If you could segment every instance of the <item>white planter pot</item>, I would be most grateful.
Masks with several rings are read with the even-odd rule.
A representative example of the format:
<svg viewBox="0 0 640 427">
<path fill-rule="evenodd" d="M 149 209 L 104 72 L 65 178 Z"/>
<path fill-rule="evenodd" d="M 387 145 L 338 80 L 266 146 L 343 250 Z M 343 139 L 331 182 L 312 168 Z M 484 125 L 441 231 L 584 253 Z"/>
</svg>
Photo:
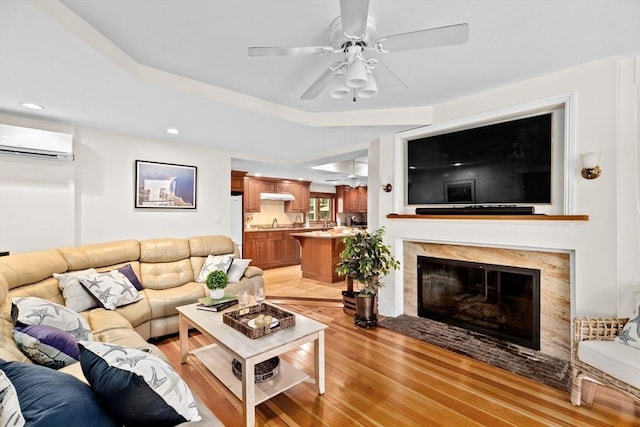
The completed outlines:
<svg viewBox="0 0 640 427">
<path fill-rule="evenodd" d="M 224 289 L 214 289 L 210 290 L 210 295 L 212 299 L 219 299 L 223 298 L 225 293 Z"/>
</svg>

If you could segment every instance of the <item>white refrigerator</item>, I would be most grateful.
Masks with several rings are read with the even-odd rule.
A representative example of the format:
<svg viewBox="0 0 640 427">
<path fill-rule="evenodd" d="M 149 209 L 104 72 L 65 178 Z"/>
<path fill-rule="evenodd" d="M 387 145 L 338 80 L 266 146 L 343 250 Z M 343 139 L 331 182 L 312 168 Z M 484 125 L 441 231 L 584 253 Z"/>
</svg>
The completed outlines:
<svg viewBox="0 0 640 427">
<path fill-rule="evenodd" d="M 243 223 L 244 219 L 242 203 L 242 195 L 231 195 L 231 204 L 230 227 L 231 225 L 230 237 L 238 244 L 241 256 L 243 254 L 242 250 L 243 238 Z"/>
</svg>

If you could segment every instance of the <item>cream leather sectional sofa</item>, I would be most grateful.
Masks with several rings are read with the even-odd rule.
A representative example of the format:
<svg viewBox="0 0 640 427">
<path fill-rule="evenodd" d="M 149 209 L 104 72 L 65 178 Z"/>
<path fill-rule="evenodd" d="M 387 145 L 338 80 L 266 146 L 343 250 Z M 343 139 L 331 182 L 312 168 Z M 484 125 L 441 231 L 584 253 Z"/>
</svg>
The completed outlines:
<svg viewBox="0 0 640 427">
<path fill-rule="evenodd" d="M 166 238 L 137 241 L 129 240 L 56 249 L 0 257 L 0 359 L 7 361 L 20 361 L 30 363 L 28 358 L 17 348 L 13 336 L 13 325 L 11 315 L 11 300 L 15 297 L 35 296 L 63 305 L 65 301 L 53 274 L 70 272 L 93 268 L 99 272 L 109 271 L 130 264 L 141 282 L 143 299 L 134 303 L 111 310 L 96 308 L 81 313 L 90 326 L 96 340 L 134 348 L 147 348 L 160 353 L 147 339 L 178 333 L 178 314 L 175 307 L 195 302 L 207 294 L 206 285 L 195 281 L 208 255 L 220 255 L 233 253 L 240 258 L 237 245 L 228 236 L 200 236 L 186 239 Z M 234 293 L 245 289 L 251 293 L 258 287 L 263 285 L 262 270 L 250 265 L 239 282 L 229 284 L 226 291 Z M 219 425 L 214 416 L 198 401 L 203 421 L 187 425 Z M 61 369 L 82 378 L 82 372 L 77 363 Z"/>
</svg>

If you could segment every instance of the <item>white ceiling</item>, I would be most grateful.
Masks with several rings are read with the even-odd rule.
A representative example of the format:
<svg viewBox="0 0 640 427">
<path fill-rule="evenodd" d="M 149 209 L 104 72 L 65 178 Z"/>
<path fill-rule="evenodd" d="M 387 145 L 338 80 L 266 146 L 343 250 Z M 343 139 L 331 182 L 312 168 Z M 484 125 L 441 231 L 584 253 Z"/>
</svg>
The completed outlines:
<svg viewBox="0 0 640 427">
<path fill-rule="evenodd" d="M 467 44 L 371 56 L 385 63 L 374 70 L 380 91 L 375 99 L 331 100 L 326 92 L 313 101 L 299 100 L 308 87 L 339 56 L 248 57 L 248 46 L 290 46 L 329 45 L 329 23 L 340 14 L 339 0 L 61 0 L 0 0 L 0 112 L 104 129 L 140 136 L 215 146 L 233 152 L 234 168 L 274 165 L 281 170 L 292 169 L 286 177 L 324 181 L 325 175 L 313 176 L 299 167 L 362 156 L 363 151 L 376 137 L 430 122 L 430 106 L 608 56 L 640 53 L 640 0 L 508 0 L 452 0 L 438 1 L 370 0 L 370 15 L 376 19 L 379 36 L 466 22 L 471 31 Z M 46 109 L 32 114 L 18 105 L 23 100 L 45 105 Z M 167 127 L 178 127 L 182 133 L 172 137 L 164 132 Z M 404 91 L 388 70 L 397 76 L 409 87 Z"/>
</svg>

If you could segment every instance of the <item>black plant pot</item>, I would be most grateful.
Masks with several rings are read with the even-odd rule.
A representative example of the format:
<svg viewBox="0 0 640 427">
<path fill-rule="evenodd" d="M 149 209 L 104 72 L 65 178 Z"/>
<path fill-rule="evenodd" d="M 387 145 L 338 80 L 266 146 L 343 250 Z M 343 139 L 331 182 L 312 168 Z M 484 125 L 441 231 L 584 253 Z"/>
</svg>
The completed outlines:
<svg viewBox="0 0 640 427">
<path fill-rule="evenodd" d="M 363 327 L 371 327 L 377 325 L 377 318 L 376 311 L 377 300 L 376 296 L 366 295 L 358 295 L 355 297 L 356 303 L 355 325 Z"/>
</svg>

